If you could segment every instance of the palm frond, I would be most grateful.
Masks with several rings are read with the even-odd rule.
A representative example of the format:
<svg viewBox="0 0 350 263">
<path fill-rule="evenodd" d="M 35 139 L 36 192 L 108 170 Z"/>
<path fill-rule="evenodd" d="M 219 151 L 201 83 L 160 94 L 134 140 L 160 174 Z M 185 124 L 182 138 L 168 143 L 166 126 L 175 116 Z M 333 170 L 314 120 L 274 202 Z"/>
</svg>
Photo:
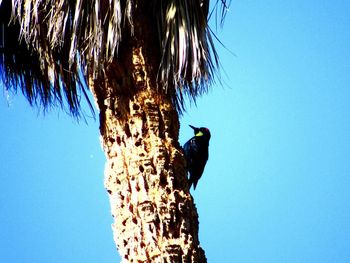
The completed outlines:
<svg viewBox="0 0 350 263">
<path fill-rule="evenodd" d="M 105 70 L 112 61 L 118 61 L 119 47 L 126 33 L 132 36 L 134 10 L 137 6 L 138 0 L 102 0 L 98 1 L 80 0 L 73 1 L 57 0 L 0 0 L 0 21 L 4 26 L 4 46 L 0 48 L 0 78 L 7 87 L 16 90 L 20 88 L 31 104 L 40 104 L 46 107 L 52 105 L 63 105 L 64 101 L 68 103 L 70 111 L 75 115 L 79 114 L 81 95 L 86 93 L 85 83 L 87 76 L 97 79 L 106 79 Z M 164 91 L 171 95 L 176 106 L 179 110 L 183 109 L 185 96 L 195 99 L 198 95 L 203 93 L 213 81 L 213 77 L 218 67 L 218 58 L 208 25 L 209 0 L 152 0 L 154 13 L 149 13 L 158 29 L 159 41 L 159 48 L 162 52 L 158 76 L 159 86 L 164 87 Z M 226 0 L 221 0 L 224 5 L 222 10 L 226 10 Z M 114 81 L 108 78 L 109 83 Z"/>
<path fill-rule="evenodd" d="M 81 73 L 77 63 L 71 71 L 67 59 L 61 47 L 49 42 L 50 38 L 46 37 L 47 29 L 47 23 L 38 23 L 47 19 L 47 15 L 39 11 L 46 6 L 38 1 L 27 1 L 23 4 L 18 1 L 3 0 L 0 7 L 0 22 L 3 26 L 4 43 L 1 54 L 2 58 L 0 61 L 0 77 L 6 89 L 21 90 L 31 104 L 41 106 L 45 109 L 58 105 L 63 106 L 67 102 L 70 112 L 75 116 L 79 116 L 80 110 L 80 93 L 85 97 L 86 92 L 79 76 Z M 56 39 L 57 42 L 63 40 Z M 56 23 L 56 27 L 60 26 Z"/>
<path fill-rule="evenodd" d="M 184 97 L 186 95 L 195 102 L 196 97 L 207 91 L 209 86 L 213 83 L 215 75 L 219 66 L 219 60 L 218 55 L 215 49 L 214 43 L 208 23 L 209 15 L 209 0 L 194 0 L 190 1 L 184 0 L 170 0 L 166 1 L 160 1 L 157 15 L 161 46 L 161 50 L 163 50 L 161 62 L 159 70 L 159 79 L 162 85 L 166 89 L 176 86 L 176 90 L 173 93 L 178 110 L 184 109 Z M 225 0 L 221 0 L 222 4 L 222 19 L 225 16 L 228 4 Z M 218 0 L 214 7 L 214 11 L 218 5 Z"/>
</svg>

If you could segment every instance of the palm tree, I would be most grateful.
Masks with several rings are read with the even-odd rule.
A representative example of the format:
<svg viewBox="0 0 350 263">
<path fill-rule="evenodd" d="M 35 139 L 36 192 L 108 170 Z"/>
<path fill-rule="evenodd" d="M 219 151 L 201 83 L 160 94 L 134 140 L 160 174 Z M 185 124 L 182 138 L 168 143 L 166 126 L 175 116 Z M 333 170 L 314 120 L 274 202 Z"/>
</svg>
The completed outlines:
<svg viewBox="0 0 350 263">
<path fill-rule="evenodd" d="M 68 107 L 70 113 L 76 117 L 82 116 L 80 102 L 91 91 L 99 111 L 101 140 L 107 159 L 105 171 L 105 186 L 109 194 L 114 222 L 112 226 L 117 247 L 124 262 L 206 262 L 204 251 L 200 246 L 198 238 L 198 214 L 188 189 L 184 157 L 178 141 L 179 115 L 184 109 L 184 100 L 186 96 L 193 100 L 207 90 L 219 65 L 208 23 L 209 0 L 106 0 L 96 1 L 78 0 L 74 1 L 54 0 L 0 0 L 0 68 L 2 84 L 8 89 L 21 90 L 30 103 L 47 109 L 52 106 Z M 227 8 L 226 1 L 222 0 L 222 18 Z"/>
</svg>

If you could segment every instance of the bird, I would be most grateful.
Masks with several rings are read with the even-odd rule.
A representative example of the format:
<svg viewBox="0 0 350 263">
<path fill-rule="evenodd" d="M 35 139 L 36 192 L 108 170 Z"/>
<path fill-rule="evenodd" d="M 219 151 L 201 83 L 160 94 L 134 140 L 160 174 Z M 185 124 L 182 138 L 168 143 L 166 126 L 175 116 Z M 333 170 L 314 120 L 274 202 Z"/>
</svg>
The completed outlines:
<svg viewBox="0 0 350 263">
<path fill-rule="evenodd" d="M 190 190 L 192 183 L 195 191 L 197 184 L 203 173 L 206 164 L 208 159 L 209 141 L 211 136 L 210 132 L 208 128 L 204 127 L 197 128 L 191 125 L 189 125 L 194 131 L 194 136 L 184 144 L 183 148 L 186 161 L 187 165 L 187 170 L 189 174 L 189 178 L 188 183 Z"/>
</svg>

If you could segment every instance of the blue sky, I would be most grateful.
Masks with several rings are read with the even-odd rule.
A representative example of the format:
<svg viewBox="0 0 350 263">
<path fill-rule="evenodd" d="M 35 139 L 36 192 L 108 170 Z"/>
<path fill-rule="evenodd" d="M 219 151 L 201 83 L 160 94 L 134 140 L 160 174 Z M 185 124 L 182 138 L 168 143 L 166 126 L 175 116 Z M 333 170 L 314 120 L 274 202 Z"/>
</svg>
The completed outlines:
<svg viewBox="0 0 350 263">
<path fill-rule="evenodd" d="M 218 44 L 221 57 L 223 86 L 217 85 L 205 96 L 198 99 L 197 107 L 191 106 L 181 119 L 180 144 L 192 136 L 192 131 L 187 125 L 206 126 L 211 129 L 210 157 L 204 174 L 193 194 L 199 214 L 201 243 L 206 252 L 208 262 L 240 262 L 244 263 L 267 262 L 333 262 L 350 262 L 350 210 L 348 202 L 350 198 L 350 73 L 350 33 L 350 1 L 239 1 L 232 2 L 224 27 L 218 35 L 233 55 Z M 8 102 L 5 94 L 0 99 L 1 132 L 2 140 L 0 151 L 0 262 L 119 262 L 119 257 L 113 242 L 108 198 L 103 186 L 104 155 L 99 144 L 98 124 L 92 120 L 78 124 L 63 113 L 55 110 L 44 116 L 28 106 L 22 97 L 11 95 Z"/>
</svg>

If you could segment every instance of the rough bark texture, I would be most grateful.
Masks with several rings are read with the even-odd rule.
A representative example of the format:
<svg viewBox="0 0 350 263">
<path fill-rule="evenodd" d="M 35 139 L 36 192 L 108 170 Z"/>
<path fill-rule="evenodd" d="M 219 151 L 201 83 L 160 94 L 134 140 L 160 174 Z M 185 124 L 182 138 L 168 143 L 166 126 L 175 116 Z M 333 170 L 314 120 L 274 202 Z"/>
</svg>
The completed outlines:
<svg viewBox="0 0 350 263">
<path fill-rule="evenodd" d="M 108 160 L 105 172 L 105 185 L 110 197 L 112 212 L 115 219 L 113 227 L 115 241 L 123 260 L 131 262 L 205 262 L 204 255 L 199 247 L 198 234 L 198 217 L 190 195 L 184 190 L 187 186 L 184 167 L 184 160 L 177 141 L 178 120 L 170 104 L 166 102 L 160 103 L 155 100 L 151 90 L 144 90 L 129 105 L 131 112 L 128 122 L 120 125 L 112 112 L 108 111 L 106 124 L 107 128 L 103 137 L 103 141 Z"/>
<path fill-rule="evenodd" d="M 103 147 L 107 157 L 107 162 L 105 170 L 105 186 L 109 194 L 112 214 L 114 218 L 113 229 L 115 241 L 123 262 L 206 262 L 205 254 L 199 245 L 198 234 L 198 215 L 192 198 L 188 190 L 184 156 L 178 141 L 179 122 L 177 113 L 168 95 L 161 88 L 157 88 L 156 79 L 160 51 L 154 48 L 155 35 L 149 31 L 149 22 L 143 14 L 147 14 L 146 7 L 141 7 L 142 12 L 135 13 L 135 31 L 121 44 L 118 59 L 106 68 L 109 78 L 104 80 L 97 80 L 89 83 L 100 109 L 101 135 Z"/>
</svg>

